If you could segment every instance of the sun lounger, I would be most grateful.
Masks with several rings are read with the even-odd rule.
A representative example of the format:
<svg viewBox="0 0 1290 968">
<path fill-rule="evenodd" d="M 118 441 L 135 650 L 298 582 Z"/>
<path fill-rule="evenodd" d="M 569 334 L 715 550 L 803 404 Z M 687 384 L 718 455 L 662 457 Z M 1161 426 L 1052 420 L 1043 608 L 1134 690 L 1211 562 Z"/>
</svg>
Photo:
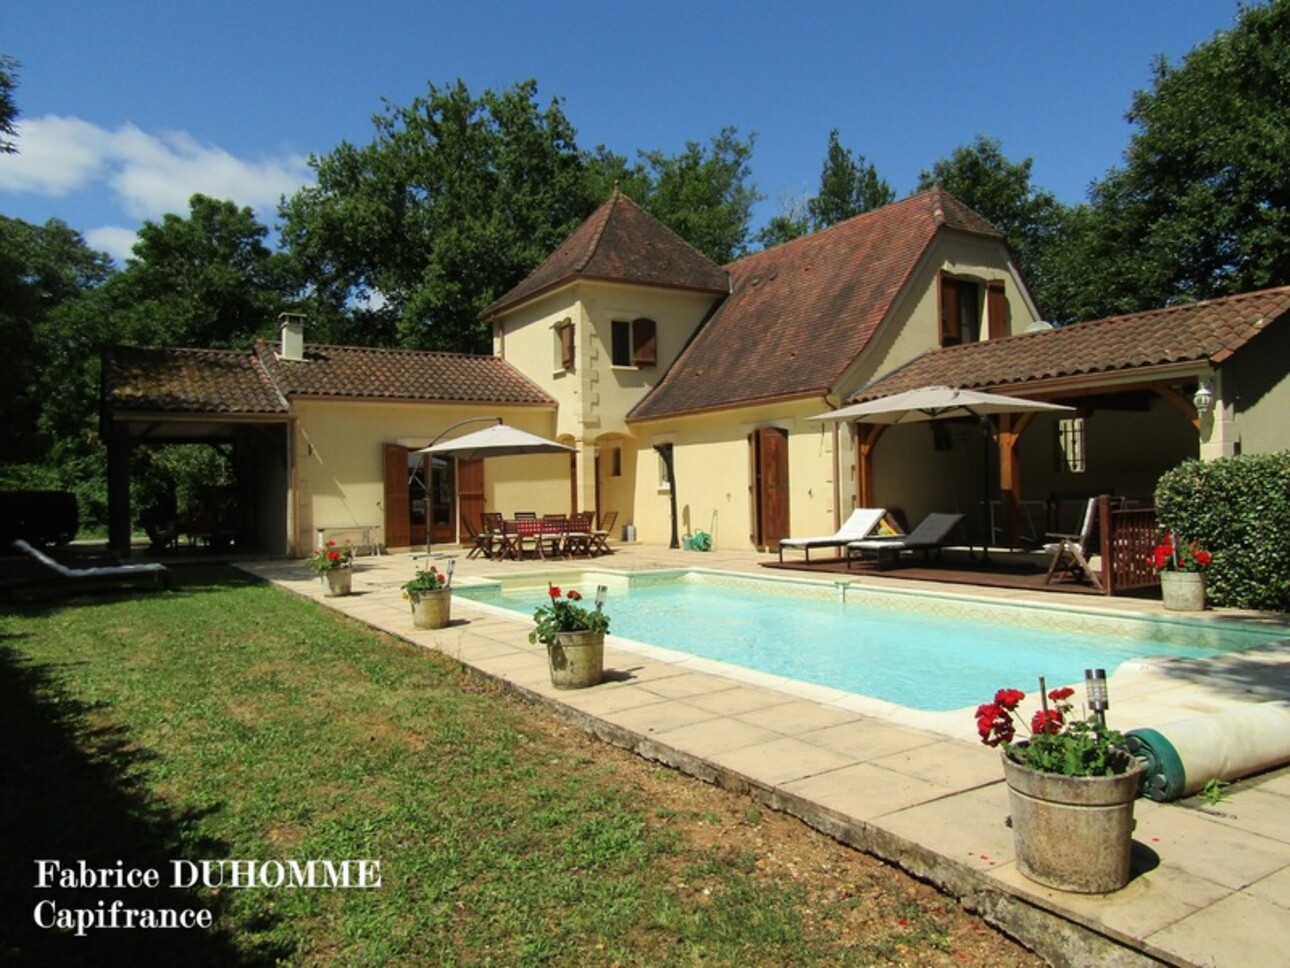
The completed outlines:
<svg viewBox="0 0 1290 968">
<path fill-rule="evenodd" d="M 144 580 L 157 586 L 168 588 L 172 586 L 170 570 L 160 563 L 152 563 L 74 568 L 63 564 L 21 539 L 12 541 L 12 547 L 36 561 L 50 573 L 72 584 L 93 583 L 108 583 L 137 580 Z"/>
<path fill-rule="evenodd" d="M 850 542 L 869 536 L 882 520 L 886 513 L 884 508 L 856 508 L 839 530 L 832 535 L 781 539 L 779 545 L 779 559 L 782 563 L 785 548 L 803 550 L 808 563 L 811 548 L 842 548 Z"/>
<path fill-rule="evenodd" d="M 872 553 L 881 568 L 885 557 L 897 560 L 903 551 L 922 550 L 927 557 L 933 549 L 938 552 L 946 542 L 951 532 L 963 519 L 963 514 L 931 513 L 916 528 L 907 535 L 873 538 L 849 542 L 846 546 L 846 559 L 848 569 L 856 558 L 862 559 L 866 553 Z"/>
</svg>

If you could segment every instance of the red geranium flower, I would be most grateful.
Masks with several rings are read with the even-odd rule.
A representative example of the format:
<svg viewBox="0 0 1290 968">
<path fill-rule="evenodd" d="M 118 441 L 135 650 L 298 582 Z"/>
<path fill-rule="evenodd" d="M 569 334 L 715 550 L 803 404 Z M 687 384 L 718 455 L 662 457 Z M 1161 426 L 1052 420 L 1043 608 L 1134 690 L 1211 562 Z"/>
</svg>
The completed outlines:
<svg viewBox="0 0 1290 968">
<path fill-rule="evenodd" d="M 571 589 L 566 596 L 571 600 L 578 601 L 582 599 L 582 595 L 575 589 Z"/>
<path fill-rule="evenodd" d="M 1074 694 L 1074 689 L 1070 687 L 1062 687 L 1064 688 L 1055 689 L 1049 692 L 1049 699 L 1055 702 L 1060 702 L 1069 698 Z"/>
<path fill-rule="evenodd" d="M 1047 733 L 1055 734 L 1060 732 L 1064 721 L 1062 713 L 1055 709 L 1046 710 L 1040 709 L 1035 714 L 1031 722 L 1031 732 L 1035 735 Z"/>
<path fill-rule="evenodd" d="M 994 702 L 1005 709 L 1010 710 L 1015 709 L 1018 704 L 1025 699 L 1025 693 L 1019 690 L 1013 689 L 1001 689 L 996 694 Z"/>
<path fill-rule="evenodd" d="M 548 594 L 553 599 L 557 599 L 561 597 L 561 590 L 556 586 L 550 584 Z"/>
</svg>

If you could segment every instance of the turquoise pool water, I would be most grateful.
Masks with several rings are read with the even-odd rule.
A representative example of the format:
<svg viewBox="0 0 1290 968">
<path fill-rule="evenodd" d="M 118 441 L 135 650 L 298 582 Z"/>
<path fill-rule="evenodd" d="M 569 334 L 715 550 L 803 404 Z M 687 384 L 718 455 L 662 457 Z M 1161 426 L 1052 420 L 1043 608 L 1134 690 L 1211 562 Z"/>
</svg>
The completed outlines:
<svg viewBox="0 0 1290 968">
<path fill-rule="evenodd" d="M 1286 633 L 1250 626 L 1221 626 L 1199 621 L 1156 621 L 1104 616 L 1088 612 L 987 604 L 939 596 L 875 591 L 852 586 L 844 592 L 828 584 L 785 582 L 725 575 L 680 572 L 629 576 L 594 574 L 554 576 L 563 588 L 576 587 L 590 600 L 598 583 L 610 584 L 611 635 L 929 711 L 952 710 L 986 701 L 1001 686 L 1033 691 L 1041 674 L 1050 686 L 1081 681 L 1086 668 L 1103 668 L 1110 674 L 1125 661 L 1152 656 L 1204 657 L 1284 639 Z M 528 615 L 548 597 L 545 583 L 538 587 L 459 588 L 457 594 Z"/>
</svg>

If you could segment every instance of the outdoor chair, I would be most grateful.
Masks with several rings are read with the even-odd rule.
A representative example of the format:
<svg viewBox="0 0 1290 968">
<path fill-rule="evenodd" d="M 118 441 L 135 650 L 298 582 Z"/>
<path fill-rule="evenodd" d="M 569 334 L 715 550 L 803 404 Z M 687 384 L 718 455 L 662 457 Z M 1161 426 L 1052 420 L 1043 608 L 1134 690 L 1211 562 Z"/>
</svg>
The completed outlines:
<svg viewBox="0 0 1290 968">
<path fill-rule="evenodd" d="M 489 559 L 493 558 L 493 537 L 486 527 L 482 527 L 478 532 L 473 526 L 467 516 L 463 514 L 461 518 L 461 523 L 471 542 L 472 546 L 467 556 L 468 559 L 482 556 Z"/>
<path fill-rule="evenodd" d="M 565 551 L 568 556 L 590 556 L 592 552 L 594 512 L 580 512 L 571 517 L 565 541 Z"/>
<path fill-rule="evenodd" d="M 608 539 L 616 522 L 617 512 L 611 511 L 604 514 L 601 519 L 599 527 L 592 530 L 591 535 L 590 550 L 593 555 L 606 554 L 613 554 L 612 550 L 608 544 Z"/>
<path fill-rule="evenodd" d="M 862 559 L 866 553 L 872 552 L 880 569 L 885 559 L 897 560 L 903 551 L 923 551 L 925 558 L 929 558 L 932 551 L 940 552 L 954 528 L 962 522 L 964 515 L 960 513 L 931 513 L 912 531 L 905 535 L 873 538 L 848 542 L 846 546 L 846 561 L 848 570 L 856 558 Z"/>
<path fill-rule="evenodd" d="M 37 562 L 50 574 L 57 577 L 68 586 L 113 584 L 128 581 L 142 581 L 159 588 L 173 588 L 172 574 L 167 567 L 159 563 L 82 567 L 70 567 L 56 560 L 23 539 L 17 539 L 12 542 L 12 547 Z"/>
<path fill-rule="evenodd" d="M 516 520 L 536 520 L 537 516 L 536 512 L 526 511 L 520 511 L 515 513 L 514 518 Z"/>
<path fill-rule="evenodd" d="M 783 562 L 785 549 L 801 550 L 805 551 L 805 561 L 809 562 L 811 548 L 842 548 L 850 542 L 867 538 L 880 523 L 887 513 L 884 508 L 855 508 L 845 523 L 833 535 L 781 539 L 779 543 L 779 562 Z"/>
<path fill-rule="evenodd" d="M 1052 540 L 1043 546 L 1043 550 L 1052 557 L 1045 579 L 1045 584 L 1051 584 L 1055 575 L 1062 574 L 1086 577 L 1097 591 L 1103 591 L 1099 576 L 1088 562 L 1098 499 L 1094 497 L 1088 500 L 1080 534 L 1049 533 L 1045 536 Z"/>
<path fill-rule="evenodd" d="M 549 545 L 551 555 L 555 557 L 567 554 L 567 534 L 570 529 L 568 516 L 561 514 L 548 514 L 543 516 L 542 523 L 542 541 Z"/>
<path fill-rule="evenodd" d="M 535 517 L 531 518 L 517 518 L 514 523 L 515 529 L 515 536 L 513 544 L 513 550 L 518 558 L 523 559 L 527 551 L 531 549 L 538 558 L 545 559 L 543 545 L 544 541 L 543 522 Z"/>
</svg>

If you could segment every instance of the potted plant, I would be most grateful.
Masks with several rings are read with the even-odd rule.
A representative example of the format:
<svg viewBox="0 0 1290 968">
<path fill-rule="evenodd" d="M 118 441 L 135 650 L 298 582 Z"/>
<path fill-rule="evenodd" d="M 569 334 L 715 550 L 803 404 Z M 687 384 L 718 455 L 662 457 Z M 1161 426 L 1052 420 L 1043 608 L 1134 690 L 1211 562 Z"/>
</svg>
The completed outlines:
<svg viewBox="0 0 1290 968">
<path fill-rule="evenodd" d="M 1073 689 L 1054 689 L 1045 696 L 1041 679 L 1041 705 L 1030 721 L 1030 739 L 1013 743 L 1016 732 L 1014 715 L 1026 694 L 1016 689 L 1000 689 L 992 701 L 976 708 L 976 722 L 981 741 L 990 746 L 1001 746 L 1018 869 L 1030 879 L 1050 887 L 1078 893 L 1108 893 L 1122 888 L 1129 880 L 1134 801 L 1139 793 L 1143 768 L 1128 751 L 1123 735 L 1107 727 L 1098 712 L 1084 719 L 1071 719 Z"/>
<path fill-rule="evenodd" d="M 552 683 L 556 688 L 579 688 L 598 684 L 602 679 L 604 637 L 609 628 L 609 617 L 603 610 L 607 587 L 599 585 L 593 609 L 580 605 L 584 597 L 574 588 L 563 594 L 560 588 L 550 584 L 548 590 L 549 602 L 537 608 L 534 613 L 536 628 L 528 635 L 531 643 L 541 642 L 546 644 Z"/>
<path fill-rule="evenodd" d="M 446 571 L 441 572 L 433 565 L 417 570 L 413 579 L 402 585 L 403 597 L 410 602 L 414 627 L 422 629 L 439 629 L 447 626 L 450 622 L 451 602 L 451 582 L 456 560 L 448 560 Z"/>
<path fill-rule="evenodd" d="M 324 597 L 346 596 L 352 593 L 353 549 L 350 543 L 340 546 L 334 541 L 328 541 L 325 545 L 317 549 L 312 557 L 307 560 L 307 565 L 321 576 Z"/>
<path fill-rule="evenodd" d="M 1160 576 L 1164 607 L 1169 610 L 1202 611 L 1205 607 L 1205 570 L 1213 561 L 1211 553 L 1200 548 L 1196 541 L 1181 545 L 1172 533 L 1167 532 L 1162 542 L 1153 549 L 1151 559 Z"/>
</svg>

